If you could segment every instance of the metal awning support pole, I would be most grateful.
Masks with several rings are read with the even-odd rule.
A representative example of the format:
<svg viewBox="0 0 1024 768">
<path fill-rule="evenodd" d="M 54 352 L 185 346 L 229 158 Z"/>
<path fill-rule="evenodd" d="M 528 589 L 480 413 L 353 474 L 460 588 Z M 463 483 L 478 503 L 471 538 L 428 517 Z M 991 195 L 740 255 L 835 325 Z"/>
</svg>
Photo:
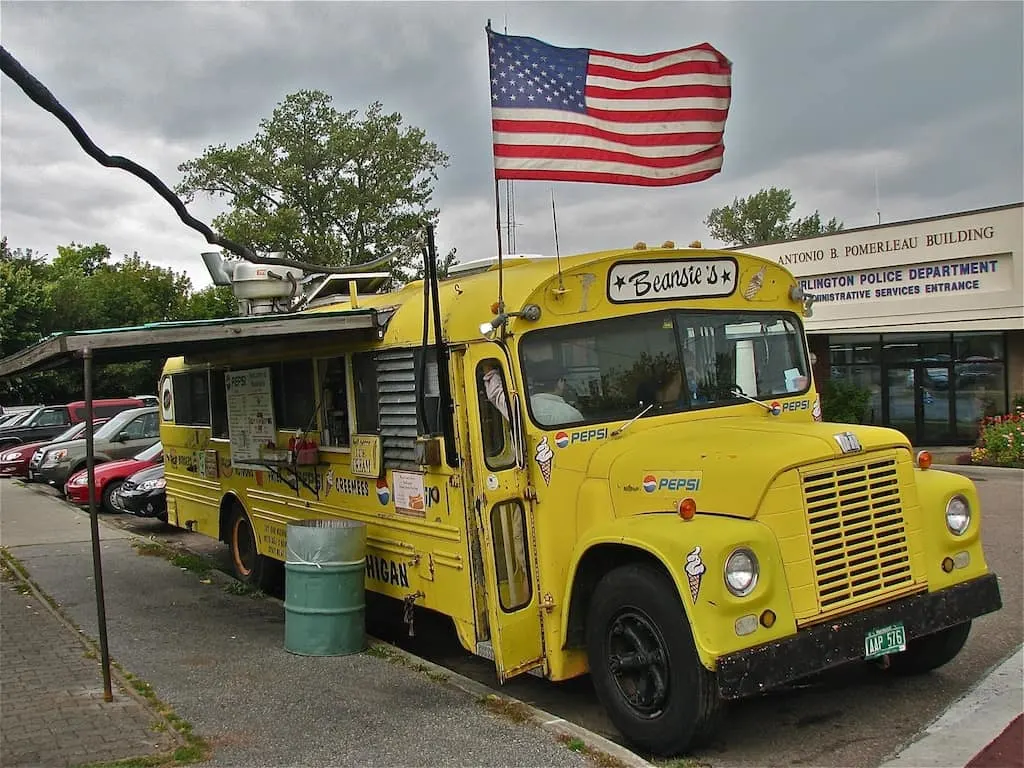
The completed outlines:
<svg viewBox="0 0 1024 768">
<path fill-rule="evenodd" d="M 82 352 L 84 373 L 84 393 L 86 426 L 85 430 L 88 492 L 92 547 L 94 582 L 95 587 L 104 693 L 104 701 L 109 702 L 113 701 L 112 693 L 104 595 L 96 497 L 94 449 L 94 423 L 92 381 L 92 369 L 93 357 L 91 348 L 84 348 Z"/>
</svg>

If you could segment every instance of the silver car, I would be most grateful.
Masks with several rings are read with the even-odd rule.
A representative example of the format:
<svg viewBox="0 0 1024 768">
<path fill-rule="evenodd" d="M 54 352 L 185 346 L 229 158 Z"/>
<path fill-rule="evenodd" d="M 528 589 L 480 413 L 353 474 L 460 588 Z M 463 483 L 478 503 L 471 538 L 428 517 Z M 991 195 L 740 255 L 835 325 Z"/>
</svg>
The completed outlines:
<svg viewBox="0 0 1024 768">
<path fill-rule="evenodd" d="M 146 407 L 122 411 L 114 416 L 94 433 L 94 455 L 96 464 L 111 460 L 131 457 L 160 440 L 158 408 Z M 86 466 L 86 442 L 83 438 L 63 442 L 48 444 L 40 449 L 43 455 L 34 455 L 29 467 L 31 480 L 53 484 L 62 492 L 66 481 L 70 476 Z"/>
</svg>

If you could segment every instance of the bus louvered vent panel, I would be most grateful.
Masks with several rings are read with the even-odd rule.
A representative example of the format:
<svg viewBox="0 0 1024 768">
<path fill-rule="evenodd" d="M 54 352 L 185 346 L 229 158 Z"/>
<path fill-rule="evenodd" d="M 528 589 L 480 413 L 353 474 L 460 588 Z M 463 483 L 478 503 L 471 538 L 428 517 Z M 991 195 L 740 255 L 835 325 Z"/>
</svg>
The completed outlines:
<svg viewBox="0 0 1024 768">
<path fill-rule="evenodd" d="M 418 430 L 418 423 L 416 411 L 416 378 L 413 350 L 380 351 L 376 357 L 378 384 L 380 428 L 384 466 L 391 468 L 418 470 L 419 466 L 415 462 L 415 446 Z"/>
<path fill-rule="evenodd" d="M 816 587 L 820 611 L 827 613 L 874 599 L 888 592 L 904 588 L 912 582 L 908 542 L 896 462 L 892 457 L 857 465 L 807 473 L 803 477 L 803 490 L 807 514 Z"/>
</svg>

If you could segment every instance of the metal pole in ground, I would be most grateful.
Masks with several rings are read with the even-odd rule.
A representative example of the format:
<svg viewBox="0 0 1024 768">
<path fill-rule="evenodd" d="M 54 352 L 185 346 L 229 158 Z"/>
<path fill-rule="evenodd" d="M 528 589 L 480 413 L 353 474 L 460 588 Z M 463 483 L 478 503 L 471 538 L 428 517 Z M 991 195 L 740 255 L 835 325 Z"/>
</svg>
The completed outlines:
<svg viewBox="0 0 1024 768">
<path fill-rule="evenodd" d="M 82 350 L 84 377 L 84 393 L 86 426 L 85 430 L 88 492 L 94 575 L 104 693 L 104 701 L 109 702 L 113 701 L 110 670 L 103 582 L 98 522 L 98 512 L 95 493 L 94 428 L 92 381 L 92 352 L 89 347 Z"/>
</svg>

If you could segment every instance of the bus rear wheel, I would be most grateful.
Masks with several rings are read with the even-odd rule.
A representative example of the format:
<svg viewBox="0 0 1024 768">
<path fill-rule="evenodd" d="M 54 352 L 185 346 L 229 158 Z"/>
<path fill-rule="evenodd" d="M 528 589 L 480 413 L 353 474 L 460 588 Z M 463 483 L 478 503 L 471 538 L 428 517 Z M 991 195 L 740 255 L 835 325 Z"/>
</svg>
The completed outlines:
<svg viewBox="0 0 1024 768">
<path fill-rule="evenodd" d="M 704 741 L 713 733 L 723 706 L 714 676 L 700 664 L 688 621 L 674 585 L 664 574 L 647 564 L 630 564 L 615 569 L 604 576 L 593 593 L 587 618 L 586 637 L 590 673 L 598 696 L 616 727 L 635 746 L 658 755 L 677 755 Z"/>
<path fill-rule="evenodd" d="M 259 554 L 254 530 L 248 516 L 242 508 L 236 506 L 229 515 L 226 539 L 230 550 L 234 576 L 243 583 L 267 591 L 277 586 L 280 570 L 278 561 Z"/>
</svg>

